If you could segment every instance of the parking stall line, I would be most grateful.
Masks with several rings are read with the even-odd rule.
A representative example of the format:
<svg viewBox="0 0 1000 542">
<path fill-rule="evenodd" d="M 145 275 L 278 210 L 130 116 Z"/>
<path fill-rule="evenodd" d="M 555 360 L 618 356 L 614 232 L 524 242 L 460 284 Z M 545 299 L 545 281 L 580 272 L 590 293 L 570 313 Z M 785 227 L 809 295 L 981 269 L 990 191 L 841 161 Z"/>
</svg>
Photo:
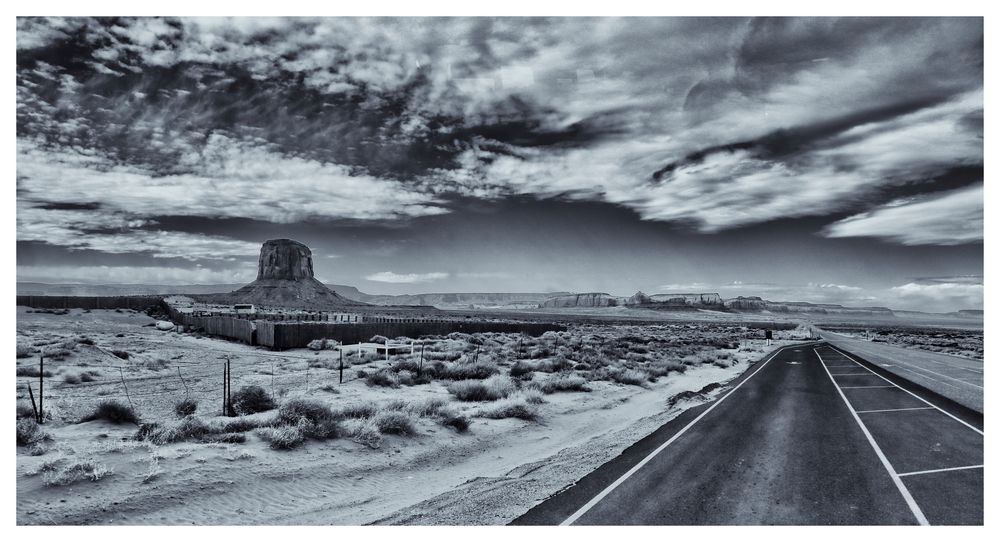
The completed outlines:
<svg viewBox="0 0 1000 542">
<path fill-rule="evenodd" d="M 881 385 L 875 385 L 871 386 L 843 386 L 845 387 L 838 386 L 838 389 L 869 389 L 888 388 L 892 388 L 897 386 Z"/>
<path fill-rule="evenodd" d="M 985 468 L 984 465 L 980 464 L 978 465 L 974 465 L 926 470 L 903 473 L 899 473 L 899 477 L 910 476 L 945 472 Z"/>
<path fill-rule="evenodd" d="M 868 373 L 834 373 L 831 375 L 835 377 L 840 376 L 870 376 L 870 374 Z"/>
<path fill-rule="evenodd" d="M 838 392 L 873 449 L 917 521 L 921 525 L 930 525 L 924 514 L 882 450 L 844 393 L 842 389 L 831 374 L 818 350 L 814 347 L 813 351 L 823 366 L 829 377 L 831 382 Z"/>
<path fill-rule="evenodd" d="M 874 413 L 891 412 L 907 411 L 920 410 L 933 410 L 933 407 L 913 407 L 911 408 L 905 408 L 885 409 L 863 410 L 856 411 L 857 413 L 862 414 Z"/>
<path fill-rule="evenodd" d="M 904 388 L 895 384 L 894 382 L 870 369 L 859 362 L 852 357 L 831 346 L 827 346 L 829 348 L 850 359 L 859 366 L 889 383 L 894 387 L 898 388 L 946 415 L 983 436 L 984 432 L 975 427 L 927 400 Z"/>
</svg>

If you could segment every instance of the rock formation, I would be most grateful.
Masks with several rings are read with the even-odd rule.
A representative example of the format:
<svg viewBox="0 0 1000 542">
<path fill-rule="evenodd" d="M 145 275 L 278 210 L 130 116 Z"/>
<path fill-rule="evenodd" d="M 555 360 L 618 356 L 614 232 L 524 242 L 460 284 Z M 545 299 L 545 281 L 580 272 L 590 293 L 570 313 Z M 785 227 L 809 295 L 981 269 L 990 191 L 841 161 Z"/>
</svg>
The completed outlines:
<svg viewBox="0 0 1000 542">
<path fill-rule="evenodd" d="M 259 258 L 257 280 L 266 280 L 270 279 L 283 280 L 291 280 L 312 279 L 314 276 L 311 250 L 305 244 L 289 239 L 267 240 L 262 246 Z"/>
<path fill-rule="evenodd" d="M 226 303 L 247 303 L 265 306 L 279 306 L 295 308 L 320 309 L 336 309 L 365 304 L 344 298 L 314 278 L 312 252 L 305 244 L 289 239 L 267 240 L 262 246 L 258 264 L 257 280 L 229 294 L 218 296 L 212 301 Z"/>
<path fill-rule="evenodd" d="M 601 307 L 616 306 L 619 304 L 617 298 L 606 293 L 584 293 L 582 294 L 573 294 L 554 296 L 547 299 L 540 304 L 541 307 L 548 308 L 581 307 Z"/>
</svg>

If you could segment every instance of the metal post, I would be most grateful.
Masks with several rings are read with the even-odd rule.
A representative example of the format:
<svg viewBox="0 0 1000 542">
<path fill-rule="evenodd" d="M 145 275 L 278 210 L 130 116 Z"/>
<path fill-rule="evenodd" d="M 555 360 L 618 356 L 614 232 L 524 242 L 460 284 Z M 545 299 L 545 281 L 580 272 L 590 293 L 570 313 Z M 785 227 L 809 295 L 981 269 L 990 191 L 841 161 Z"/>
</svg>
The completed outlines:
<svg viewBox="0 0 1000 542">
<path fill-rule="evenodd" d="M 31 386 L 29 381 L 26 385 L 33 410 L 35 416 L 36 422 L 39 418 L 39 414 L 38 409 L 36 405 Z"/>
<path fill-rule="evenodd" d="M 339 372 L 339 383 L 342 384 L 343 382 L 343 367 L 344 369 L 343 360 L 344 356 L 343 351 L 343 345 L 341 345 L 341 347 L 339 351 L 340 355 Z"/>
<path fill-rule="evenodd" d="M 38 423 L 40 424 L 44 423 L 43 397 L 44 393 L 43 391 L 44 367 L 44 357 L 40 355 L 39 382 L 39 386 L 40 390 L 39 393 L 38 416 Z"/>
</svg>

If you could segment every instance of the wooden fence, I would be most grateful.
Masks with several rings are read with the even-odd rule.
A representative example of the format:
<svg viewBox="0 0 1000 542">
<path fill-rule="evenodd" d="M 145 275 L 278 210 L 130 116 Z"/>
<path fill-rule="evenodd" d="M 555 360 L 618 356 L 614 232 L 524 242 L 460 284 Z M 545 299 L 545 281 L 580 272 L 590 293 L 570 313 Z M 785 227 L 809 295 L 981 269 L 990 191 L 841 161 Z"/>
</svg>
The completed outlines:
<svg viewBox="0 0 1000 542">
<path fill-rule="evenodd" d="M 453 332 L 472 333 L 490 332 L 523 333 L 534 336 L 540 335 L 548 331 L 564 331 L 566 326 L 550 323 L 465 321 L 451 320 L 424 320 L 404 319 L 408 321 L 398 321 L 350 324 L 298 323 L 288 323 L 257 321 L 256 344 L 268 347 L 275 350 L 303 347 L 313 340 L 326 338 L 346 343 L 368 342 L 373 336 L 380 335 L 389 338 L 402 336 L 414 338 L 429 335 L 446 335 Z"/>
<path fill-rule="evenodd" d="M 91 309 L 132 309 L 142 311 L 161 304 L 164 296 L 49 296 L 17 295 L 17 305 L 35 308 L 54 309 L 68 309 L 72 308 Z"/>
</svg>

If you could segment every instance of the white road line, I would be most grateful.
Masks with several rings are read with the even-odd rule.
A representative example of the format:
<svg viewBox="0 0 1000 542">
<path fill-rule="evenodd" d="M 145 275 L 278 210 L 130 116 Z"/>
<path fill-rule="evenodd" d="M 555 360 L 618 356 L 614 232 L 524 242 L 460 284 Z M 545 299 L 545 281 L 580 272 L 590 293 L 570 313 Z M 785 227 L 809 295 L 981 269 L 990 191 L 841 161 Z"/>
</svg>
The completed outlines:
<svg viewBox="0 0 1000 542">
<path fill-rule="evenodd" d="M 935 407 L 912 407 L 908 408 L 882 409 L 857 411 L 858 414 L 874 413 L 887 412 L 910 411 L 917 410 L 933 410 Z"/>
<path fill-rule="evenodd" d="M 833 374 L 831 375 L 835 377 L 840 376 L 872 376 L 868 373 L 838 373 L 837 374 Z"/>
<path fill-rule="evenodd" d="M 892 388 L 896 386 L 880 385 L 875 386 L 850 386 L 838 387 L 841 389 L 867 389 Z"/>
<path fill-rule="evenodd" d="M 887 378 L 877 373 L 866 367 L 850 356 L 845 353 L 839 352 L 844 355 L 856 363 L 861 367 L 878 376 L 898 388 L 948 416 L 957 421 L 981 435 L 985 434 L 980 430 L 927 400 L 906 389 L 899 386 Z M 832 349 L 836 347 L 828 347 Z"/>
<path fill-rule="evenodd" d="M 679 431 L 649 454 L 638 463 L 567 518 L 559 525 L 571 525 L 602 500 L 616 488 L 624 482 L 665 449 L 699 421 L 725 400 L 760 371 L 783 350 L 793 345 L 788 345 L 778 349 L 752 373 L 744 379 L 725 395 L 712 404 L 698 416 Z"/>
<path fill-rule="evenodd" d="M 943 381 L 915 371 L 902 366 L 897 366 L 898 369 L 908 372 L 927 381 L 932 382 L 936 384 L 950 387 L 954 389 L 962 391 L 964 389 L 959 386 Z"/>
<path fill-rule="evenodd" d="M 842 390 L 837 384 L 835 380 L 826 367 L 822 357 L 814 347 L 814 352 L 830 377 L 830 381 L 832 382 L 874 450 L 915 517 L 917 521 L 920 525 L 929 525 L 929 523 L 918 505 L 876 442 Z"/>
<path fill-rule="evenodd" d="M 934 469 L 921 471 L 917 471 L 899 474 L 900 477 L 936 473 L 945 472 L 974 469 L 984 468 L 984 465 L 980 464 L 981 465 L 975 465 L 956 467 L 938 469 Z"/>
</svg>

